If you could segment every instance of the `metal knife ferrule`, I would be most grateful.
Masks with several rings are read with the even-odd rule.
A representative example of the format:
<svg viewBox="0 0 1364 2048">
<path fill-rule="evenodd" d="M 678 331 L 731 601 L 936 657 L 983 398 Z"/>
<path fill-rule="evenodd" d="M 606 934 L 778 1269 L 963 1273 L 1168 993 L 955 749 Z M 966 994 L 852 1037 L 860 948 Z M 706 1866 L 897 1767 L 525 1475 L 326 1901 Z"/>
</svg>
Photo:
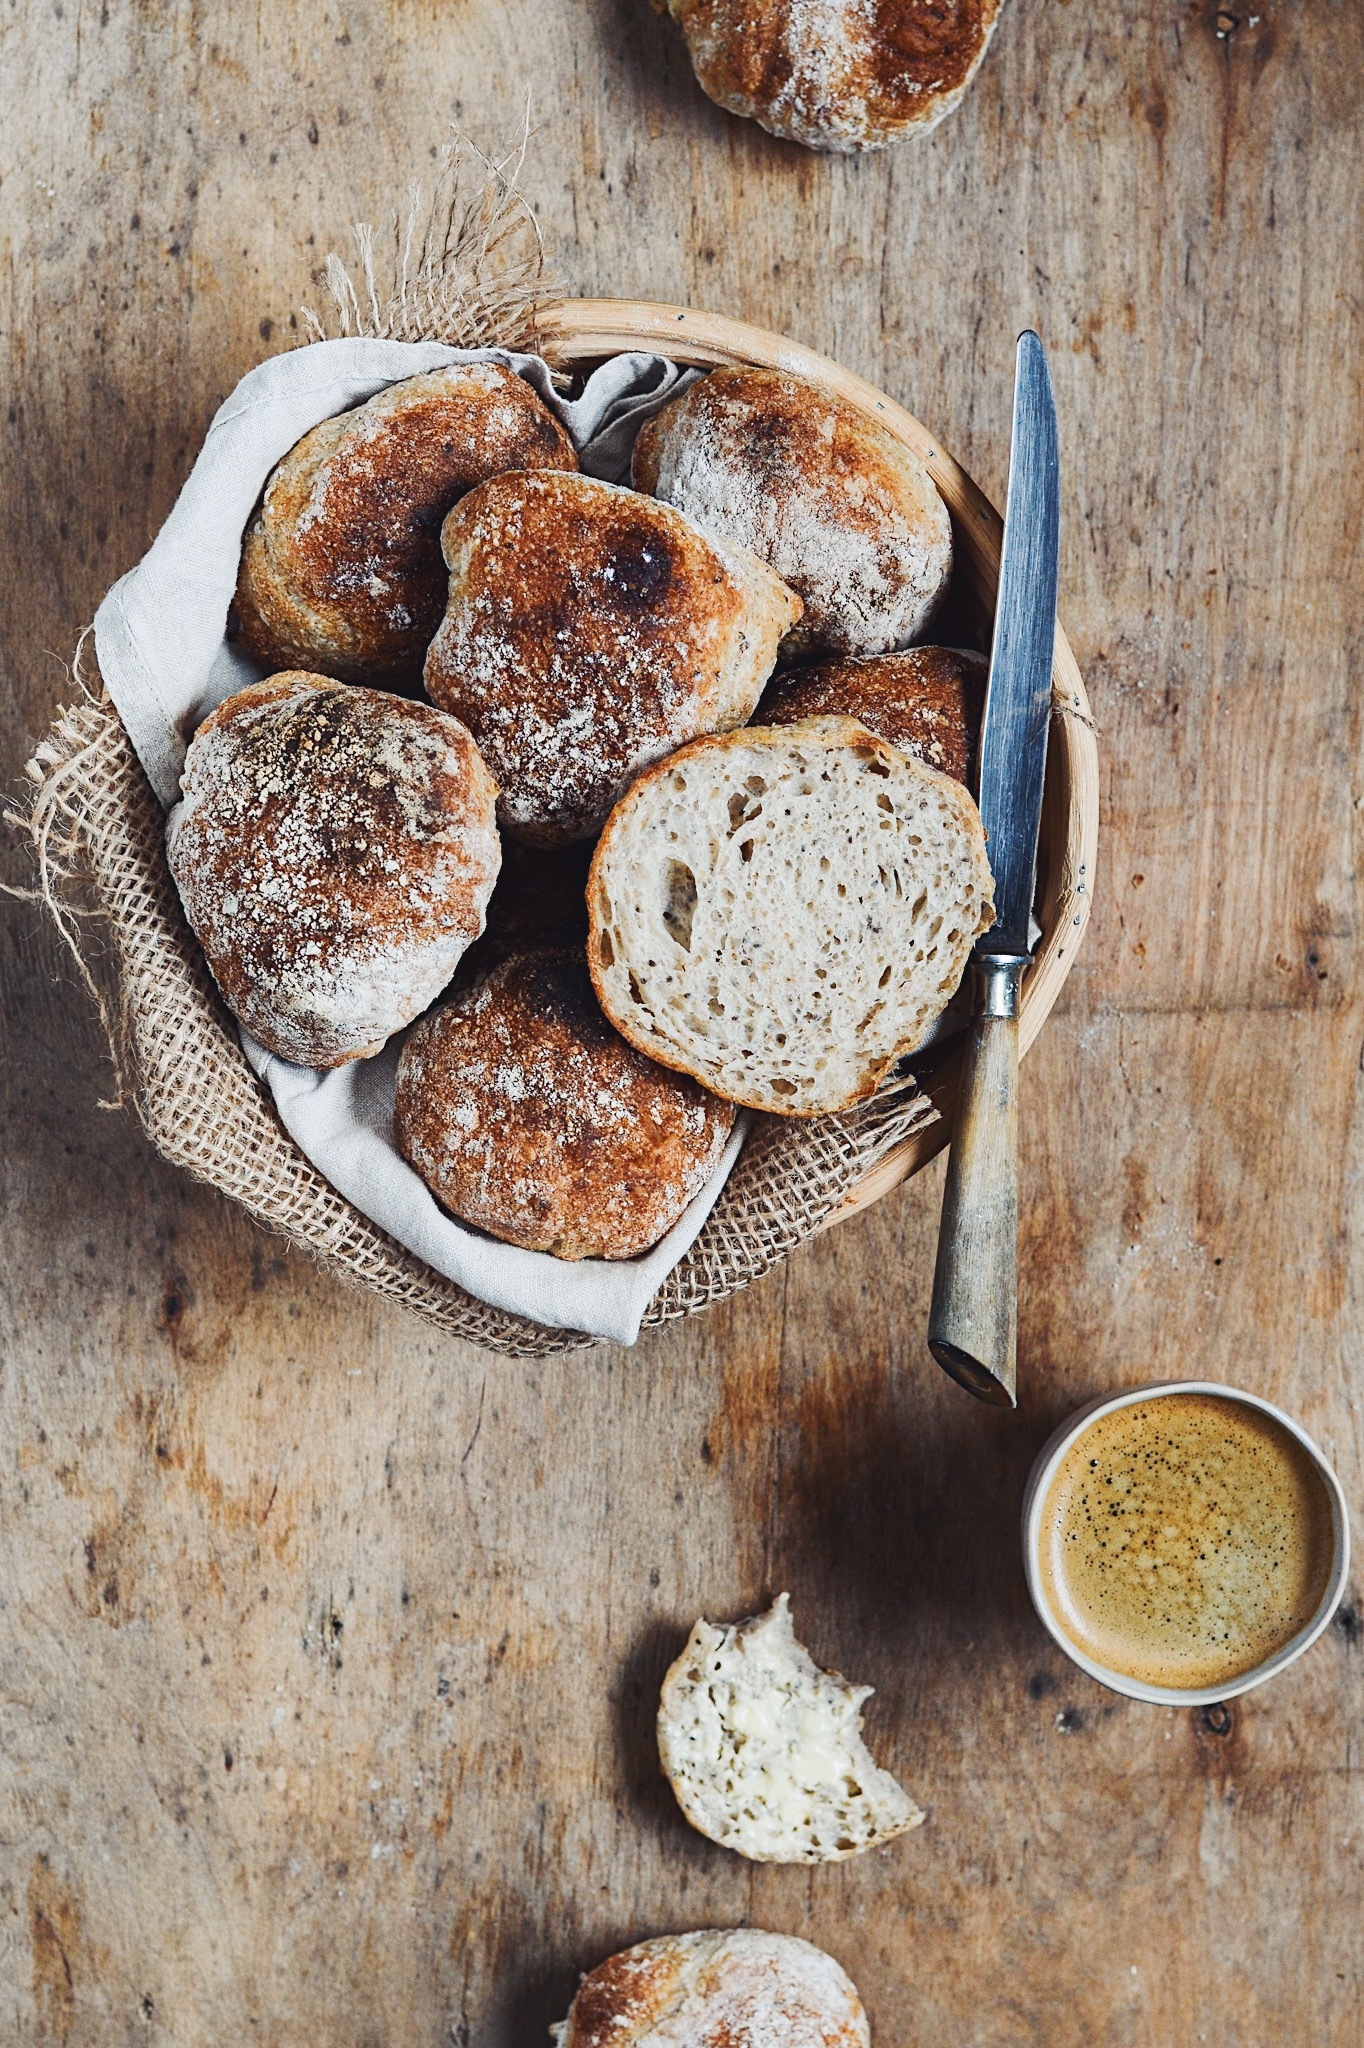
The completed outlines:
<svg viewBox="0 0 1364 2048">
<path fill-rule="evenodd" d="M 978 953 L 974 960 L 980 994 L 973 1014 L 988 1018 L 1016 1018 L 1019 1014 L 1022 977 L 1031 960 L 1028 954 Z"/>
</svg>

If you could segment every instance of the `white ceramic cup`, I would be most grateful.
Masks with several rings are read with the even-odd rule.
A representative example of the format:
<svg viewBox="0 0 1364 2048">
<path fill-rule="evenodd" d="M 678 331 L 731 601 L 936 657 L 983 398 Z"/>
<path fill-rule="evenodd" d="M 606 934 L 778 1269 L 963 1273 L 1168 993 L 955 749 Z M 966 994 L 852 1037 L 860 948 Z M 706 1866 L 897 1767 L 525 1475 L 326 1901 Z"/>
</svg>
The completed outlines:
<svg viewBox="0 0 1364 2048">
<path fill-rule="evenodd" d="M 1303 1654 L 1328 1627 L 1344 1591 L 1350 1565 L 1350 1534 L 1347 1504 L 1339 1480 L 1319 1447 L 1288 1414 L 1256 1395 L 1213 1382 L 1187 1381 L 1151 1384 L 1120 1395 L 1096 1397 L 1073 1414 L 1051 1435 L 1033 1464 L 1025 1492 L 1022 1519 L 1024 1565 L 1030 1595 L 1041 1621 L 1066 1655 L 1096 1680 L 1118 1693 L 1148 1703 L 1185 1707 L 1210 1705 L 1244 1694 L 1277 1674 Z M 1332 1514 L 1334 1557 L 1327 1584 L 1313 1617 L 1300 1631 L 1259 1665 L 1220 1686 L 1197 1689 L 1153 1685 L 1101 1665 L 1071 1641 L 1047 1597 L 1041 1569 L 1041 1535 L 1044 1506 L 1054 1477 L 1076 1438 L 1100 1417 L 1129 1406 L 1183 1393 L 1232 1400 L 1270 1416 L 1305 1449 L 1326 1487 Z"/>
</svg>

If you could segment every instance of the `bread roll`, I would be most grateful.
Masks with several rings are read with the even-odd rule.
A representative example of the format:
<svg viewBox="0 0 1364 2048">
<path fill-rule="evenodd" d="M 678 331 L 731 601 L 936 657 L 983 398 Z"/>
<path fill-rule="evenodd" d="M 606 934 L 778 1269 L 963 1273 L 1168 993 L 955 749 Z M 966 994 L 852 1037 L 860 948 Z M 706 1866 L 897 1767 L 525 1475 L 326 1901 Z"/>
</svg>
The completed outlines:
<svg viewBox="0 0 1364 2048">
<path fill-rule="evenodd" d="M 785 725 L 813 716 L 843 715 L 855 718 L 900 752 L 910 754 L 975 789 L 977 785 L 977 754 L 988 672 L 986 657 L 971 651 L 926 646 L 888 655 L 850 659 L 787 672 L 772 679 L 755 716 L 760 724 Z"/>
<path fill-rule="evenodd" d="M 581 953 L 545 951 L 513 958 L 419 1024 L 404 1045 L 398 1069 L 394 1136 L 403 1155 L 452 1214 L 504 1241 L 567 1259 L 635 1257 L 656 1243 L 677 1220 L 714 1171 L 732 1125 L 734 1111 L 694 1083 L 660 1067 L 627 1044 L 602 1018 Z"/>
<path fill-rule="evenodd" d="M 327 1069 L 373 1053 L 436 998 L 481 927 L 500 863 L 493 782 L 464 726 L 429 706 L 294 671 L 248 687 L 219 706 L 198 730 L 187 752 L 180 800 L 167 821 L 167 858 L 187 915 L 229 1008 L 267 1049 L 296 1064 Z"/>
<path fill-rule="evenodd" d="M 761 368 L 717 369 L 672 400 L 642 428 L 633 454 L 635 486 L 679 507 L 715 538 L 752 551 L 800 595 L 805 613 L 787 641 L 790 650 L 860 655 L 901 648 L 924 630 L 946 591 L 953 563 L 950 516 L 926 468 L 905 445 L 857 409 L 796 377 Z"/>
<path fill-rule="evenodd" d="M 992 884 L 979 814 L 967 790 L 944 774 L 894 750 L 850 718 L 822 718 L 783 728 L 756 727 L 694 743 L 643 775 L 615 810 L 598 844 L 589 879 L 589 963 L 602 1008 L 623 1034 L 650 1056 L 693 1075 L 716 1094 L 759 1109 L 801 1116 L 839 1110 L 872 1093 L 898 1056 L 915 1048 L 958 988 L 973 940 L 993 922 Z"/>
<path fill-rule="evenodd" d="M 731 111 L 753 119 L 775 134 L 820 151 L 849 152 L 876 149 L 904 137 L 925 134 L 959 103 L 981 63 L 1003 0 L 667 0 L 671 12 L 680 22 L 698 80 L 711 99 Z"/>
<path fill-rule="evenodd" d="M 575 471 L 578 462 L 570 438 L 525 379 L 496 363 L 477 363 L 424 373 L 391 386 L 358 408 L 323 422 L 304 437 L 273 471 L 245 536 L 236 597 L 239 633 L 246 650 L 270 668 L 311 670 L 349 681 L 415 680 L 444 606 L 446 583 L 439 542 L 440 523 L 454 502 L 474 484 L 503 471 L 548 467 Z"/>
<path fill-rule="evenodd" d="M 448 610 L 426 658 L 425 683 L 433 700 L 468 723 L 500 784 L 499 816 L 507 832 L 544 847 L 592 836 L 638 771 L 700 733 L 733 727 L 749 717 L 800 604 L 769 569 L 737 548 L 708 539 L 689 518 L 651 499 L 585 476 L 543 473 L 495 478 L 468 495 L 445 521 L 441 540 L 450 572 Z"/>
<path fill-rule="evenodd" d="M 687 1820 L 703 1834 L 753 1861 L 787 1864 L 809 1864 L 844 1860 L 921 1824 L 924 1816 L 891 1774 L 878 1767 L 861 1739 L 861 1706 L 872 1692 L 818 1667 L 794 1635 L 786 1593 L 766 1613 L 722 1629 L 700 1619 L 663 1683 L 657 1726 L 661 1761 Z"/>
<path fill-rule="evenodd" d="M 606 1960 L 583 1981 L 566 2020 L 553 2029 L 559 2048 L 871 2048 L 865 2011 L 850 1979 L 832 1957 L 799 1938 L 746 1928 L 685 1933 L 643 1942 Z"/>
<path fill-rule="evenodd" d="M 584 959 L 587 936 L 586 885 L 593 847 L 586 841 L 555 849 L 532 848 L 507 836 L 502 842 L 502 865 L 488 908 L 484 932 L 460 960 L 454 986 L 468 986 L 516 954 L 547 949 L 573 949 Z"/>
</svg>

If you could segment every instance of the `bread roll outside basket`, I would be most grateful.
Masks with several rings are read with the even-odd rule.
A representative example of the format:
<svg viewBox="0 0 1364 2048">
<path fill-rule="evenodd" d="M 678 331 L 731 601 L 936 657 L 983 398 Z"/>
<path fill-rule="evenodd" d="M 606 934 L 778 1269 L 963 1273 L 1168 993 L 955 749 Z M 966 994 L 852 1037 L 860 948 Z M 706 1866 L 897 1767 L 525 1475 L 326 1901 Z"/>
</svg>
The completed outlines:
<svg viewBox="0 0 1364 2048">
<path fill-rule="evenodd" d="M 789 372 L 830 390 L 877 421 L 925 463 L 952 516 L 956 548 L 954 588 L 978 608 L 983 620 L 992 619 L 1002 544 L 1002 517 L 929 429 L 875 387 L 825 356 L 776 334 L 721 315 L 649 302 L 571 299 L 542 309 L 537 320 L 538 345 L 555 365 L 576 370 L 629 348 L 650 349 L 697 367 L 753 364 Z M 1098 757 L 1093 721 L 1084 684 L 1064 631 L 1058 622 L 1053 667 L 1053 712 L 1039 843 L 1036 913 L 1042 932 L 1022 992 L 1019 1054 L 1026 1054 L 1040 1031 L 1074 962 L 1089 916 L 1098 836 Z M 960 1069 L 960 1053 L 950 1049 L 926 1064 L 920 1080 L 938 1112 L 938 1121 L 912 1132 L 845 1197 L 824 1228 L 858 1213 L 926 1165 L 950 1140 Z"/>
</svg>

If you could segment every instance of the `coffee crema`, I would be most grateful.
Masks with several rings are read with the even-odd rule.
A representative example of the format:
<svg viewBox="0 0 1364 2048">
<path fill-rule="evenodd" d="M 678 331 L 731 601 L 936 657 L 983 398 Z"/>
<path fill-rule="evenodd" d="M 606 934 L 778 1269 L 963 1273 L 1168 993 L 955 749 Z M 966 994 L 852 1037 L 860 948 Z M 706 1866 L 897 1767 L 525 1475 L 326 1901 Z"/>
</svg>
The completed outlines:
<svg viewBox="0 0 1364 2048">
<path fill-rule="evenodd" d="M 1040 1525 L 1039 1564 L 1045 1597 L 1065 1635 L 1094 1662 L 1144 1684 L 1202 1691 L 1242 1677 L 1263 1663 L 1311 1622 L 1325 1594 L 1333 1568 L 1335 1540 L 1329 1491 L 1308 1450 L 1272 1416 L 1237 1399 L 1194 1392 L 1148 1398 L 1101 1415 L 1073 1440 L 1048 1488 Z"/>
</svg>

